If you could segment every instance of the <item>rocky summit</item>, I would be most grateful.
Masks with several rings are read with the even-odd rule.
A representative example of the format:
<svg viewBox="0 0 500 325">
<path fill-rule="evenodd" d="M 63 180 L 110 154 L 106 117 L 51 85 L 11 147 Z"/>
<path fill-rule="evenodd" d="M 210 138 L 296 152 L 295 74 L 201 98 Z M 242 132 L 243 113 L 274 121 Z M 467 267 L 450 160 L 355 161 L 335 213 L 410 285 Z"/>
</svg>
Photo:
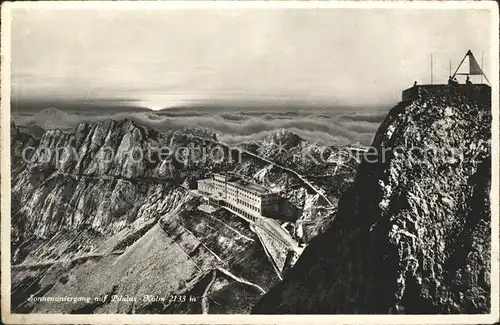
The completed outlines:
<svg viewBox="0 0 500 325">
<path fill-rule="evenodd" d="M 490 248 L 491 108 L 488 101 L 474 101 L 450 88 L 437 94 L 423 89 L 416 98 L 399 103 L 389 114 L 378 130 L 370 150 L 364 155 L 354 183 L 340 198 L 337 214 L 330 228 L 313 240 L 284 279 L 263 296 L 251 312 L 260 314 L 305 313 L 341 314 L 362 313 L 490 313 Z"/>
</svg>

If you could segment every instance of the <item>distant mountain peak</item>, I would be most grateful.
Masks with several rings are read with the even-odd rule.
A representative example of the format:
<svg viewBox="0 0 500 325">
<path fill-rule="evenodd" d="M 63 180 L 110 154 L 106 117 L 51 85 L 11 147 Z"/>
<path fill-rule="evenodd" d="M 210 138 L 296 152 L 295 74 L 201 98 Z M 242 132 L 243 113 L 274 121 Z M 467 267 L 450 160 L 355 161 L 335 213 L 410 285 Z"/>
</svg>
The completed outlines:
<svg viewBox="0 0 500 325">
<path fill-rule="evenodd" d="M 36 125 L 46 130 L 51 129 L 68 129 L 68 126 L 73 123 L 73 119 L 70 114 L 62 110 L 52 106 L 50 106 L 41 110 L 31 118 L 28 124 L 32 126 Z"/>
<path fill-rule="evenodd" d="M 49 115 L 53 116 L 62 115 L 68 115 L 67 113 L 62 110 L 57 108 L 53 106 L 49 106 L 39 111 L 36 115 Z"/>
<path fill-rule="evenodd" d="M 275 131 L 275 132 L 264 138 L 264 143 L 277 144 L 281 145 L 287 149 L 294 147 L 300 144 L 303 139 L 298 135 L 290 130 L 288 129 L 282 128 Z"/>
</svg>

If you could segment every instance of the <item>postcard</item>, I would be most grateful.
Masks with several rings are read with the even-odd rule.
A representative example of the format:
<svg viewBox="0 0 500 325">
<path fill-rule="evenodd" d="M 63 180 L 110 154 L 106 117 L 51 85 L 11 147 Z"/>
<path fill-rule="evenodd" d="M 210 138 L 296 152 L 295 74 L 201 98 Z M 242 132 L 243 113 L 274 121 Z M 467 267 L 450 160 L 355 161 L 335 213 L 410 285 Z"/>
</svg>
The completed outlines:
<svg viewBox="0 0 500 325">
<path fill-rule="evenodd" d="M 499 164 L 499 70 L 498 5 L 493 2 L 393 2 L 265 1 L 81 2 L 52 1 L 2 3 L 1 190 L 2 321 L 7 324 L 402 324 L 485 324 L 499 322 Z"/>
</svg>

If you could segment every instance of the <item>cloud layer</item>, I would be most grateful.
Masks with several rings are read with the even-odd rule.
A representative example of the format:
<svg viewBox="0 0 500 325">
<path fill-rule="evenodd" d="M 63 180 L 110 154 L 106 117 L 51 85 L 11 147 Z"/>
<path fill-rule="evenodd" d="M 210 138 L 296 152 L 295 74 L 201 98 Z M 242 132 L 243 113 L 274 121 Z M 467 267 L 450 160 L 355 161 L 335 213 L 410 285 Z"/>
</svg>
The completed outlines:
<svg viewBox="0 0 500 325">
<path fill-rule="evenodd" d="M 238 111 L 223 109 L 218 111 L 188 110 L 178 110 L 155 112 L 119 112 L 95 115 L 88 111 L 76 111 L 67 112 L 61 109 L 50 107 L 33 114 L 18 114 L 15 118 L 18 123 L 26 125 L 38 125 L 45 129 L 59 128 L 68 131 L 75 128 L 82 121 L 94 122 L 105 119 L 111 119 L 118 120 L 128 118 L 142 125 L 148 126 L 162 132 L 189 127 L 196 127 L 210 129 L 218 134 L 219 139 L 229 143 L 256 141 L 282 128 L 288 129 L 310 141 L 327 145 L 357 143 L 369 145 L 379 125 L 386 115 L 388 111 L 365 112 L 359 109 L 348 112 L 337 112 L 332 110 L 308 109 L 289 111 L 268 110 L 252 111 Z"/>
</svg>

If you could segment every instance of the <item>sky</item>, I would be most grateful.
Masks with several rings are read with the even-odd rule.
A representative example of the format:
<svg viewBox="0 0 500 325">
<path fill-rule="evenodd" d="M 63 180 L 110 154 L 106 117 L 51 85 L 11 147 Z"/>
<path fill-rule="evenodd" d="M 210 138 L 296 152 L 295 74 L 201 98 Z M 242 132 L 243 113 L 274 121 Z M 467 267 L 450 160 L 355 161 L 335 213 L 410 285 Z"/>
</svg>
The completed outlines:
<svg viewBox="0 0 500 325">
<path fill-rule="evenodd" d="M 421 84 L 430 83 L 430 57 L 432 53 L 434 83 L 446 83 L 450 59 L 454 69 L 470 48 L 479 62 L 484 51 L 483 71 L 490 75 L 491 24 L 492 12 L 479 10 L 327 9 L 226 9 L 114 10 L 80 9 L 38 10 L 14 9 L 12 20 L 12 97 L 16 100 L 55 102 L 89 100 L 131 103 L 152 109 L 215 103 L 268 103 L 293 102 L 309 104 L 316 103 L 337 106 L 372 107 L 389 106 L 399 101 L 402 90 L 411 86 L 414 80 Z"/>
</svg>

